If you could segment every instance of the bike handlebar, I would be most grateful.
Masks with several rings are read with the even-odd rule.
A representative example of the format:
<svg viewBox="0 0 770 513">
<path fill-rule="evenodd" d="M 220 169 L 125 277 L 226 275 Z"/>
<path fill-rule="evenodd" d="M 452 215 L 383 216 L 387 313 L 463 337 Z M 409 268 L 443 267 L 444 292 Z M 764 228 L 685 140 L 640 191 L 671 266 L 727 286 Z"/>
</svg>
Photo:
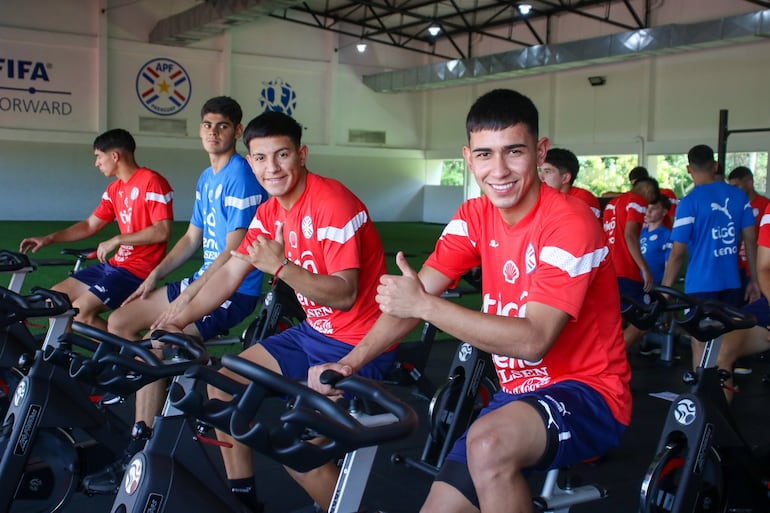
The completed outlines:
<svg viewBox="0 0 770 513">
<path fill-rule="evenodd" d="M 205 381 L 215 373 L 219 376 L 209 383 L 234 395 L 230 401 L 211 400 L 208 404 L 202 403 L 199 394 L 182 392 L 178 387 L 170 395 L 173 406 L 205 421 L 214 420 L 213 425 L 231 434 L 236 440 L 281 463 L 301 472 L 310 470 L 360 447 L 372 446 L 408 436 L 417 428 L 418 419 L 413 409 L 398 399 L 375 381 L 357 376 L 330 376 L 326 370 L 322 378 L 352 396 L 380 407 L 395 417 L 395 421 L 377 425 L 366 425 L 340 404 L 300 383 L 234 355 L 223 355 L 222 365 L 250 382 L 244 385 L 213 371 L 192 371 Z M 266 407 L 267 398 L 288 398 L 283 409 Z M 229 427 L 223 424 L 229 417 Z"/>
<path fill-rule="evenodd" d="M 720 301 L 712 299 L 701 300 L 673 288 L 655 284 L 650 292 L 651 302 L 645 306 L 625 296 L 623 300 L 628 306 L 622 310 L 623 317 L 641 329 L 649 329 L 653 326 L 661 313 L 680 311 L 684 312 L 682 317 L 673 320 L 696 339 L 704 341 L 714 339 L 728 332 L 738 329 L 745 329 L 753 327 L 757 322 L 756 317 L 749 313 Z"/>
<path fill-rule="evenodd" d="M 208 362 L 209 357 L 206 347 L 198 337 L 180 333 L 172 333 L 161 330 L 153 331 L 150 339 L 139 341 L 130 341 L 93 327 L 74 321 L 73 326 L 75 333 L 65 334 L 64 341 L 93 352 L 91 356 L 71 352 L 67 354 L 69 358 L 69 372 L 72 377 L 120 395 L 130 394 L 147 384 L 161 379 L 184 374 L 187 369 L 194 365 L 201 365 Z M 178 359 L 163 361 L 150 350 L 153 340 L 172 346 L 178 350 Z"/>
<path fill-rule="evenodd" d="M 29 267 L 33 267 L 28 257 L 24 254 L 3 249 L 0 249 L 0 272 L 4 273 L 17 271 Z"/>
<path fill-rule="evenodd" d="M 21 295 L 4 287 L 0 287 L 0 326 L 5 326 L 31 318 L 44 317 L 52 317 L 60 315 L 70 310 L 76 311 L 72 306 L 66 294 L 56 291 L 38 287 L 34 287 L 29 295 Z"/>
</svg>

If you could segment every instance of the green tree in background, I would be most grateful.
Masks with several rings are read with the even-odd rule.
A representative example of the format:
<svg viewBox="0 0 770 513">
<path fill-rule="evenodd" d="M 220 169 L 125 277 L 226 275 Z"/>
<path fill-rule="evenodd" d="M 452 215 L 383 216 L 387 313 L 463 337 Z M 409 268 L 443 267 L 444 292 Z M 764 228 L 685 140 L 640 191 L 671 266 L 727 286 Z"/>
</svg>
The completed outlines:
<svg viewBox="0 0 770 513">
<path fill-rule="evenodd" d="M 630 185 L 627 180 L 628 172 L 638 164 L 638 155 L 616 155 L 614 156 L 591 156 L 579 157 L 580 169 L 575 185 L 587 189 L 598 197 L 607 192 L 626 192 Z M 656 165 L 656 177 L 661 187 L 672 189 L 679 198 L 684 197 L 693 187 L 692 181 L 687 171 L 687 154 L 678 155 L 658 155 Z M 740 165 L 746 166 L 754 172 L 755 189 L 764 195 L 767 185 L 768 153 L 763 152 L 727 153 L 725 167 L 726 173 Z M 461 186 L 465 185 L 465 161 L 461 159 L 443 160 L 440 185 Z"/>
<path fill-rule="evenodd" d="M 457 159 L 453 160 L 447 160 L 443 161 L 442 165 L 440 185 L 459 186 L 463 186 L 465 182 L 465 161 L 461 159 Z"/>
<path fill-rule="evenodd" d="M 621 155 L 619 156 L 597 156 L 579 157 L 580 169 L 574 185 L 587 189 L 599 198 L 606 192 L 624 192 L 628 189 L 627 176 L 629 171 L 637 165 L 637 155 Z"/>
<path fill-rule="evenodd" d="M 686 155 L 667 155 L 658 157 L 657 168 L 657 179 L 661 187 L 672 189 L 678 198 L 682 198 L 691 190 L 693 185 L 692 180 L 687 171 L 687 159 Z"/>
</svg>

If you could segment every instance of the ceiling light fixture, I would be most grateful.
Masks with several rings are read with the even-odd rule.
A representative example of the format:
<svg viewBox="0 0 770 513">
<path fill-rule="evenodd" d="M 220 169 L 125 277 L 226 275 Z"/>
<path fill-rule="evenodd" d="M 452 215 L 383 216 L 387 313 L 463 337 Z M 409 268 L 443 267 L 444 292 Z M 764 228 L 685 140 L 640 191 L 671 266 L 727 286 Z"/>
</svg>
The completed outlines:
<svg viewBox="0 0 770 513">
<path fill-rule="evenodd" d="M 602 86 L 606 84 L 606 77 L 602 76 L 589 76 L 588 80 L 591 86 Z"/>
<path fill-rule="evenodd" d="M 532 4 L 525 2 L 521 2 L 516 4 L 516 6 L 519 13 L 524 16 L 528 15 L 531 11 L 533 7 Z"/>
<path fill-rule="evenodd" d="M 436 37 L 441 32 L 441 28 L 438 24 L 434 24 L 430 26 L 429 26 L 427 30 L 431 37 Z"/>
<path fill-rule="evenodd" d="M 358 43 L 357 42 L 356 47 L 358 53 L 365 53 L 367 49 L 367 43 L 366 43 L 362 41 Z"/>
</svg>

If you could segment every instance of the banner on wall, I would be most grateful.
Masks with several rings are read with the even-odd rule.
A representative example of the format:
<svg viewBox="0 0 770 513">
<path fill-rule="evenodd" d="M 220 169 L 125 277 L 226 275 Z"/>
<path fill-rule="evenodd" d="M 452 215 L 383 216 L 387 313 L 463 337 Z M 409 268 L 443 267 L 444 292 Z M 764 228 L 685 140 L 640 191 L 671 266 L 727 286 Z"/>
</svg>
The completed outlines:
<svg viewBox="0 0 770 513">
<path fill-rule="evenodd" d="M 263 112 L 272 111 L 282 112 L 292 117 L 297 107 L 297 94 L 291 85 L 280 78 L 277 78 L 263 83 L 263 87 L 260 93 L 259 104 Z"/>
<path fill-rule="evenodd" d="M 67 130 L 92 131 L 96 129 L 96 108 L 98 97 L 97 91 L 98 83 L 96 72 L 96 49 L 83 47 L 60 47 L 42 46 L 17 42 L 4 42 L 0 55 L 0 127 L 48 130 Z"/>
</svg>

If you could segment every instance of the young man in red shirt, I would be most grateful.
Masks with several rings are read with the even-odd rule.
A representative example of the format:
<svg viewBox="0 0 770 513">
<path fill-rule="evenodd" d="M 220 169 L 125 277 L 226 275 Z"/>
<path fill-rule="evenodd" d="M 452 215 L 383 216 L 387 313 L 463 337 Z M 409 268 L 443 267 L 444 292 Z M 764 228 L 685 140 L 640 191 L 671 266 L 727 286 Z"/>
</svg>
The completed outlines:
<svg viewBox="0 0 770 513">
<path fill-rule="evenodd" d="M 376 297 L 383 314 L 363 340 L 337 363 L 310 368 L 308 383 L 321 392 L 334 393 L 317 381 L 324 368 L 333 368 L 346 375 L 356 371 L 403 337 L 423 318 L 447 333 L 492 354 L 501 389 L 450 452 L 433 485 L 422 509 L 423 513 L 456 513 L 479 510 L 490 513 L 532 510 L 532 503 L 525 472 L 559 467 L 600 455 L 617 445 L 630 419 L 630 372 L 622 336 L 618 288 L 602 230 L 585 204 L 540 182 L 537 169 L 545 160 L 549 140 L 538 138 L 538 111 L 529 99 L 514 91 L 498 89 L 481 96 L 472 106 L 466 120 L 468 143 L 462 153 L 483 194 L 462 204 L 448 225 L 419 273 L 412 269 L 401 252 L 395 258 L 403 275 L 381 278 Z M 483 311 L 469 309 L 440 297 L 442 292 L 456 283 L 466 271 L 481 265 Z"/>
</svg>

